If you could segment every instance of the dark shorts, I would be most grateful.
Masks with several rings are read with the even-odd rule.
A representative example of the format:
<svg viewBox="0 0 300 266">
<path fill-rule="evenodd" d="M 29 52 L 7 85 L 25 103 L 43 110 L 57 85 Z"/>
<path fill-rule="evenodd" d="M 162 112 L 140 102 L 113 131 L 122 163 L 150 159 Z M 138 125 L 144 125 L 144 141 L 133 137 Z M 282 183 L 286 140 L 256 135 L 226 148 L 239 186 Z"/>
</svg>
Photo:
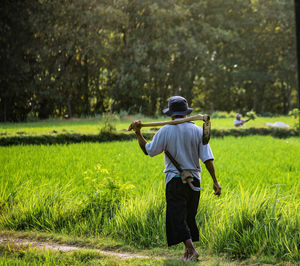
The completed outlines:
<svg viewBox="0 0 300 266">
<path fill-rule="evenodd" d="M 169 246 L 175 245 L 184 241 L 191 238 L 193 242 L 194 241 L 199 241 L 199 232 L 196 223 L 195 217 L 197 213 L 197 210 L 200 196 L 200 192 L 196 192 L 191 189 L 188 184 L 183 184 L 180 177 L 174 177 L 167 183 L 166 190 L 166 199 L 167 203 L 166 214 L 166 230 L 168 247 Z M 200 183 L 198 179 L 194 178 L 193 185 L 200 188 Z"/>
</svg>

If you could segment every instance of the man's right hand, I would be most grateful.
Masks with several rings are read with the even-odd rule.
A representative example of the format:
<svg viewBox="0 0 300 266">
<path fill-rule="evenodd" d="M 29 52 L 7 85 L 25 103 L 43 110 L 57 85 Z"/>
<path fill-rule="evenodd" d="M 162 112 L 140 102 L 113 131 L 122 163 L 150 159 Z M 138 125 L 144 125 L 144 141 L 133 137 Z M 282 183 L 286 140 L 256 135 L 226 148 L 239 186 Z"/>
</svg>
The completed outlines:
<svg viewBox="0 0 300 266">
<path fill-rule="evenodd" d="M 221 194 L 221 185 L 220 187 L 219 183 L 214 183 L 213 186 L 214 192 L 215 190 L 214 194 L 218 196 L 222 195 Z"/>
<path fill-rule="evenodd" d="M 140 132 L 142 126 L 140 125 L 142 124 L 141 120 L 136 120 L 132 122 L 129 127 L 128 131 L 132 130 L 136 131 L 134 132 L 136 133 Z"/>
</svg>

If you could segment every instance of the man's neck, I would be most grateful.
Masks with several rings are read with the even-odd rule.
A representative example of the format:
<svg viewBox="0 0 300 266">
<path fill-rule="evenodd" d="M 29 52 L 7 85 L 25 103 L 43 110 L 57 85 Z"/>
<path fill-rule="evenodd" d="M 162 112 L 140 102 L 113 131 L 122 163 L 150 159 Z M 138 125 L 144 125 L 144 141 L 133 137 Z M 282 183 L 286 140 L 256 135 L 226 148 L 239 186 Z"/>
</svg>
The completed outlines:
<svg viewBox="0 0 300 266">
<path fill-rule="evenodd" d="M 172 120 L 184 118 L 187 116 L 184 115 L 180 115 L 176 116 L 172 116 L 172 118 L 171 116 Z"/>
</svg>

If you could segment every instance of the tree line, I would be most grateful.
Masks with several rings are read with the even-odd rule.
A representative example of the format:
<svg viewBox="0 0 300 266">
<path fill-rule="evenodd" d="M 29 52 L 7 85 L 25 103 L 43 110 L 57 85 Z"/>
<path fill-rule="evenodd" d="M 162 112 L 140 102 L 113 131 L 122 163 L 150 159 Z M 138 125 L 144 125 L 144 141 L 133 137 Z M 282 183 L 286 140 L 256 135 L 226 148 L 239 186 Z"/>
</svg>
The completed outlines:
<svg viewBox="0 0 300 266">
<path fill-rule="evenodd" d="M 161 110 L 167 106 L 168 97 L 175 95 L 183 95 L 197 111 L 210 112 L 216 110 L 245 112 L 252 109 L 261 114 L 268 113 L 285 114 L 297 105 L 296 74 L 296 50 L 294 8 L 292 0 L 155 0 L 26 0 L 3 0 L 1 5 L 0 52 L 1 63 L 0 84 L 0 121 L 23 121 L 30 117 L 43 119 L 53 117 L 91 116 L 108 111 L 115 112 L 141 113 L 152 116 L 161 114 Z"/>
</svg>

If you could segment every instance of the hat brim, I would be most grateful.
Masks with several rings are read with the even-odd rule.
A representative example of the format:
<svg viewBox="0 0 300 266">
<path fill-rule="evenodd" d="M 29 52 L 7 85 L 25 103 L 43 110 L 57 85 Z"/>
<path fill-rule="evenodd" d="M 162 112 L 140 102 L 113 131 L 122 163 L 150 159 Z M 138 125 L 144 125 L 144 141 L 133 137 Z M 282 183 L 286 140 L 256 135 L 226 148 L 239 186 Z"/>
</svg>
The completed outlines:
<svg viewBox="0 0 300 266">
<path fill-rule="evenodd" d="M 169 108 L 167 108 L 163 110 L 163 113 L 167 115 L 172 117 L 173 116 L 183 115 L 187 115 L 191 113 L 193 110 L 193 108 L 188 108 L 187 110 L 183 111 L 171 112 Z"/>
</svg>

